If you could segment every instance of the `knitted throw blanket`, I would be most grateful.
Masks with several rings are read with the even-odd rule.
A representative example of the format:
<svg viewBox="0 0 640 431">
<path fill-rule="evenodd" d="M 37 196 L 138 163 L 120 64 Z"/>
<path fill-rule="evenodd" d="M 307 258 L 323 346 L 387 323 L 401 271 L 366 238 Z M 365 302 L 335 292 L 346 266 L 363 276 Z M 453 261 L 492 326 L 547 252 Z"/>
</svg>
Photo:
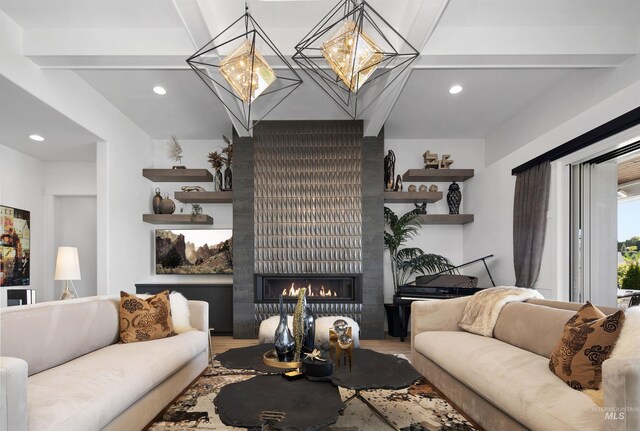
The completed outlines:
<svg viewBox="0 0 640 431">
<path fill-rule="evenodd" d="M 502 286 L 483 290 L 473 295 L 467 303 L 461 320 L 458 326 L 466 331 L 485 336 L 491 337 L 497 320 L 502 309 L 507 303 L 514 302 L 522 302 L 532 298 L 544 298 L 537 290 L 523 288 Z"/>
</svg>

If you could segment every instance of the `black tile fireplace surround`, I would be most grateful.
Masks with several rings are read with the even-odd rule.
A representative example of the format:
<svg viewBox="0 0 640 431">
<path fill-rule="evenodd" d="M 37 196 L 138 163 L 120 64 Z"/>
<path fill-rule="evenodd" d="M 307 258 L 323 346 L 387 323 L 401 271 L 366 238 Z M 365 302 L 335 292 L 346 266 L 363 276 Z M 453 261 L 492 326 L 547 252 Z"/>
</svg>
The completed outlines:
<svg viewBox="0 0 640 431">
<path fill-rule="evenodd" d="M 338 302 L 343 303 L 362 303 L 362 276 L 358 274 L 348 274 L 344 275 L 332 274 L 293 274 L 283 275 L 255 274 L 255 303 L 277 303 L 281 294 L 286 302 L 295 302 L 300 288 L 306 288 L 307 301 L 311 303 L 321 302 L 326 303 Z"/>
</svg>

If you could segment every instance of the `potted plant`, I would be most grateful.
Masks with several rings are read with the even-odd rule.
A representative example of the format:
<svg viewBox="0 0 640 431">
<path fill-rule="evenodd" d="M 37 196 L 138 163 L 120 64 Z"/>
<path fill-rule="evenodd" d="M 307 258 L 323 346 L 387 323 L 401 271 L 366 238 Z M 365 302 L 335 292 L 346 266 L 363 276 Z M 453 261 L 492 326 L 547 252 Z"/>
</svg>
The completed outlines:
<svg viewBox="0 0 640 431">
<path fill-rule="evenodd" d="M 447 258 L 437 254 L 425 253 L 420 247 L 405 247 L 406 241 L 418 235 L 420 223 L 418 218 L 420 214 L 419 209 L 412 210 L 399 217 L 389 208 L 385 206 L 384 211 L 385 230 L 384 235 L 384 246 L 390 253 L 390 266 L 394 287 L 394 293 L 398 293 L 399 286 L 406 284 L 413 275 L 434 273 L 446 270 L 453 267 Z M 400 314 L 401 308 L 394 304 L 385 304 L 389 327 L 389 334 L 393 336 L 399 336 L 403 339 L 406 335 L 406 327 L 409 317 L 409 311 L 401 318 Z"/>
</svg>

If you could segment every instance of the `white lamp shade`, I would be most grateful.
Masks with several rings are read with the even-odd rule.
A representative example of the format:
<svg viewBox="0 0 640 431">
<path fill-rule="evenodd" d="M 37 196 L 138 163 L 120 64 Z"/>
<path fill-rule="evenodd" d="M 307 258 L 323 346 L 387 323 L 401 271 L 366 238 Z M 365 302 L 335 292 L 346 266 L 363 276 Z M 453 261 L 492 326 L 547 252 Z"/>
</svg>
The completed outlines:
<svg viewBox="0 0 640 431">
<path fill-rule="evenodd" d="M 78 255 L 77 247 L 58 247 L 55 273 L 54 280 L 80 280 L 81 276 Z"/>
</svg>

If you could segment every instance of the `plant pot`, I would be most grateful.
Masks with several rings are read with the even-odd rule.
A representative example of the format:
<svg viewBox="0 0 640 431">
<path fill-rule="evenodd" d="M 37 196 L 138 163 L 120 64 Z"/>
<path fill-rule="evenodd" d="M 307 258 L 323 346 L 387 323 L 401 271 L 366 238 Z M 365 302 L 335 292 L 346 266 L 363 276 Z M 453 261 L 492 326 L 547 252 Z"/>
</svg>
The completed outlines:
<svg viewBox="0 0 640 431">
<path fill-rule="evenodd" d="M 389 335 L 395 337 L 400 337 L 402 342 L 407 335 L 409 326 L 410 311 L 411 309 L 410 304 L 397 304 L 384 304 L 385 310 L 387 316 L 388 330 Z M 403 314 L 404 320 L 399 316 Z"/>
</svg>

